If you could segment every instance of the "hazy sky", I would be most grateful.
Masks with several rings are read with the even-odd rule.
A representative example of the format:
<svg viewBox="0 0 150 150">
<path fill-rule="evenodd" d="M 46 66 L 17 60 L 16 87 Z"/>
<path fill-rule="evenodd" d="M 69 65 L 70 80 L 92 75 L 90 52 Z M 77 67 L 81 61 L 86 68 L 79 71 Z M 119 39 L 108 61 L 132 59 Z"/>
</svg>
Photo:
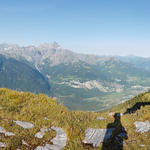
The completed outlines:
<svg viewBox="0 0 150 150">
<path fill-rule="evenodd" d="M 150 0 L 0 0 L 0 43 L 6 42 L 9 43 L 14 43 L 22 45 L 26 45 L 33 44 L 38 45 L 44 42 L 51 42 L 56 41 L 64 48 L 72 50 L 78 52 L 86 53 L 120 55 L 125 55 L 132 54 L 142 56 L 150 56 Z"/>
</svg>

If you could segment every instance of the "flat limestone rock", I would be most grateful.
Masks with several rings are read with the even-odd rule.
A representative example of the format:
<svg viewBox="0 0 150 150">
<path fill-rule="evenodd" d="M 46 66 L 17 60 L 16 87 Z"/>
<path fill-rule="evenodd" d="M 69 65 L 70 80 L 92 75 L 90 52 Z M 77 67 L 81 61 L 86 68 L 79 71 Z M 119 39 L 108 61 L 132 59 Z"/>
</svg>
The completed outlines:
<svg viewBox="0 0 150 150">
<path fill-rule="evenodd" d="M 50 150 L 60 150 L 64 148 L 60 145 L 56 145 L 46 144 L 46 147 Z"/>
<path fill-rule="evenodd" d="M 29 129 L 34 127 L 34 125 L 32 123 L 20 121 L 12 121 L 14 122 L 18 125 L 24 128 L 25 129 Z"/>
<path fill-rule="evenodd" d="M 36 138 L 42 139 L 45 134 L 45 132 L 37 132 L 35 135 Z"/>
<path fill-rule="evenodd" d="M 84 144 L 92 144 L 94 148 L 95 147 L 97 147 L 101 144 L 100 143 L 105 141 L 105 140 L 109 139 L 112 134 L 113 130 L 116 130 L 113 128 L 103 129 L 99 129 L 89 128 L 87 130 L 86 128 L 85 135 L 85 139 L 83 141 Z"/>
<path fill-rule="evenodd" d="M 47 117 L 43 118 L 46 120 L 51 120 Z"/>
<path fill-rule="evenodd" d="M 45 146 L 39 146 L 34 150 L 60 150 L 64 148 L 66 146 L 67 142 L 67 136 L 65 132 L 64 132 L 62 128 L 52 126 L 51 129 L 55 131 L 56 131 L 56 137 L 51 140 L 51 142 L 54 144 L 45 144 Z"/>
<path fill-rule="evenodd" d="M 67 136 L 65 132 L 64 132 L 62 128 L 54 127 L 54 126 L 50 128 L 55 131 L 56 131 L 56 137 L 51 140 L 51 142 L 55 145 L 60 145 L 62 148 L 66 146 L 67 140 Z"/>
<path fill-rule="evenodd" d="M 43 136 L 46 134 L 44 133 L 52 130 L 47 128 L 46 129 L 42 128 L 41 128 L 40 131 L 35 134 L 35 137 L 40 139 L 44 137 Z"/>
<path fill-rule="evenodd" d="M 5 129 L 0 126 L 0 133 L 5 134 L 5 136 L 14 136 L 15 134 L 11 132 L 7 132 Z"/>
<path fill-rule="evenodd" d="M 22 140 L 22 144 L 28 146 L 29 146 L 25 140 Z"/>
<path fill-rule="evenodd" d="M 98 117 L 95 119 L 100 120 L 106 120 L 106 118 L 102 117 Z"/>
<path fill-rule="evenodd" d="M 143 144 L 139 144 L 140 147 L 145 147 L 145 145 Z"/>
<path fill-rule="evenodd" d="M 2 142 L 0 142 L 0 147 L 5 148 L 6 146 L 6 144 Z"/>
<path fill-rule="evenodd" d="M 134 123 L 136 127 L 136 132 L 141 132 L 142 133 L 150 131 L 150 122 L 148 121 L 143 122 L 139 121 L 138 121 Z"/>
<path fill-rule="evenodd" d="M 49 149 L 45 146 L 38 146 L 38 148 L 37 146 L 35 150 L 51 150 Z"/>
</svg>

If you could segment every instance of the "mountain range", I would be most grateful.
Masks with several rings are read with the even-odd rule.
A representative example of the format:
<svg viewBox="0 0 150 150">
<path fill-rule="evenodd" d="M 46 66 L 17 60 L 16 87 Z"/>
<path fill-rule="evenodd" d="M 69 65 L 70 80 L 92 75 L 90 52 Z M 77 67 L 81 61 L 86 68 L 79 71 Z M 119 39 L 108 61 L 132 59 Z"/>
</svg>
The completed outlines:
<svg viewBox="0 0 150 150">
<path fill-rule="evenodd" d="M 36 85 L 30 88 L 30 86 L 28 88 L 22 84 L 18 84 L 11 86 L 6 86 L 3 82 L 4 80 L 0 81 L 1 87 L 5 87 L 22 90 L 36 92 L 40 93 L 44 93 L 52 97 L 56 97 L 58 102 L 63 104 L 72 110 L 78 110 L 100 111 L 109 108 L 114 105 L 121 103 L 126 100 L 136 95 L 141 92 L 149 90 L 150 86 L 150 71 L 149 58 L 145 58 L 133 56 L 119 57 L 121 56 L 105 56 L 87 55 L 83 54 L 75 53 L 69 50 L 61 48 L 61 46 L 55 42 L 51 44 L 45 43 L 39 46 L 22 46 L 10 44 L 0 44 L 0 54 L 8 59 L 12 59 L 21 64 L 27 66 L 32 70 L 24 70 L 25 74 L 31 76 L 31 82 L 27 76 L 22 77 L 30 82 L 29 85 Z M 17 81 L 19 80 L 18 76 L 14 76 L 11 80 L 19 82 Z M 23 67 L 19 66 L 16 68 L 22 72 Z M 33 70 L 38 74 L 31 75 L 32 71 Z M 14 74 L 9 73 L 9 77 Z M 42 77 L 38 80 L 38 77 Z"/>
<path fill-rule="evenodd" d="M 28 65 L 17 60 L 12 58 L 8 58 L 5 56 L 0 54 L 0 87 L 4 87 L 14 89 L 16 89 L 20 91 L 29 91 L 37 93 L 41 92 L 42 93 L 48 94 L 50 89 L 50 86 L 48 80 L 37 70 L 33 68 Z"/>
</svg>

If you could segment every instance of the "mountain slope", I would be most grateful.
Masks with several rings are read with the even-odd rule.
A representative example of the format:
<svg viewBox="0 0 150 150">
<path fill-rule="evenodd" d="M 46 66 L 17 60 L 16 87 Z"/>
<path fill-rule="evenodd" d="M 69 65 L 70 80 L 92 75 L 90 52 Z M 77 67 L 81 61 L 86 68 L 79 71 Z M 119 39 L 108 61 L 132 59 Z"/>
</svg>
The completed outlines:
<svg viewBox="0 0 150 150">
<path fill-rule="evenodd" d="M 146 70 L 150 70 L 150 64 L 149 66 L 150 62 L 150 58 L 147 58 L 135 56 L 127 56 L 125 57 L 116 57 L 118 58 L 122 61 L 129 63 L 139 68 L 145 69 Z"/>
<path fill-rule="evenodd" d="M 57 103 L 55 99 L 53 99 L 41 94 L 37 95 L 31 93 L 23 92 L 18 92 L 7 89 L 0 89 L 0 126 L 6 130 L 7 134 L 11 132 L 15 134 L 14 136 L 5 136 L 4 133 L 0 133 L 1 137 L 0 142 L 6 143 L 7 149 L 18 149 L 16 148 L 25 149 L 34 149 L 38 146 L 45 145 L 45 143 L 50 143 L 50 140 L 56 136 L 56 132 L 52 131 L 46 132 L 44 136 L 40 140 L 34 135 L 42 129 L 44 130 L 53 126 L 62 128 L 65 132 L 67 136 L 67 144 L 64 149 L 66 150 L 71 149 L 84 150 L 82 149 L 98 150 L 103 147 L 103 149 L 112 150 L 115 145 L 114 144 L 112 148 L 111 137 L 105 144 L 101 142 L 97 147 L 93 147 L 92 144 L 82 144 L 85 137 L 85 132 L 88 128 L 101 130 L 106 129 L 110 126 L 117 129 L 119 124 L 115 122 L 114 115 L 116 113 L 125 113 L 128 108 L 133 108 L 136 103 L 143 102 L 148 102 L 143 105 L 133 113 L 121 114 L 120 118 L 120 122 L 121 126 L 126 130 L 127 138 L 123 140 L 123 146 L 122 150 L 127 150 L 131 149 L 136 150 L 143 149 L 148 149 L 150 145 L 150 141 L 149 140 L 150 136 L 150 132 L 141 133 L 136 131 L 136 127 L 134 123 L 138 121 L 150 121 L 150 104 L 150 93 L 144 93 L 139 95 L 134 98 L 111 109 L 104 112 L 93 112 L 71 111 L 67 110 L 65 107 Z M 34 124 L 34 127 L 30 129 L 24 129 L 15 123 L 14 121 L 23 121 Z M 26 142 L 28 145 L 22 144 L 22 140 Z M 113 132 L 113 136 L 117 133 Z"/>
<path fill-rule="evenodd" d="M 43 44 L 39 46 L 30 46 L 22 47 L 17 45 L 1 44 L 0 47 L 0 53 L 6 56 L 11 57 L 29 65 L 33 67 L 43 74 L 48 79 L 51 84 L 51 91 L 47 94 L 53 97 L 56 97 L 58 101 L 62 103 L 70 109 L 75 110 L 89 110 L 96 111 L 103 110 L 130 98 L 133 97 L 139 93 L 146 91 L 150 88 L 150 70 L 146 70 L 143 68 L 135 65 L 130 62 L 126 62 L 120 59 L 115 57 L 103 56 L 87 55 L 75 53 L 69 50 L 63 49 L 55 42 L 52 44 Z"/>
<path fill-rule="evenodd" d="M 47 80 L 41 73 L 27 65 L 12 58 L 6 58 L 5 56 L 1 55 L 0 56 L 0 87 L 4 87 L 14 89 L 25 91 L 29 91 L 37 93 L 49 93 L 50 87 L 49 83 Z"/>
</svg>

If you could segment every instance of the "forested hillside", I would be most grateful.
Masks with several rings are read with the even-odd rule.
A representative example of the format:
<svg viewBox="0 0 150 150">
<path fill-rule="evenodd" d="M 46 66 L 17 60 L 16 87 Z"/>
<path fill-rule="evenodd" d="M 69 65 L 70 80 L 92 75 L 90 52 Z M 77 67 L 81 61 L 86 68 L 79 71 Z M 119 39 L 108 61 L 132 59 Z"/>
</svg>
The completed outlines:
<svg viewBox="0 0 150 150">
<path fill-rule="evenodd" d="M 42 93 L 49 94 L 50 90 L 50 85 L 48 81 L 38 70 L 34 69 L 28 65 L 16 60 L 12 58 L 8 58 L 2 55 L 0 55 L 0 87 L 4 87 L 13 89 L 21 91 L 30 91 L 36 93 Z"/>
</svg>

